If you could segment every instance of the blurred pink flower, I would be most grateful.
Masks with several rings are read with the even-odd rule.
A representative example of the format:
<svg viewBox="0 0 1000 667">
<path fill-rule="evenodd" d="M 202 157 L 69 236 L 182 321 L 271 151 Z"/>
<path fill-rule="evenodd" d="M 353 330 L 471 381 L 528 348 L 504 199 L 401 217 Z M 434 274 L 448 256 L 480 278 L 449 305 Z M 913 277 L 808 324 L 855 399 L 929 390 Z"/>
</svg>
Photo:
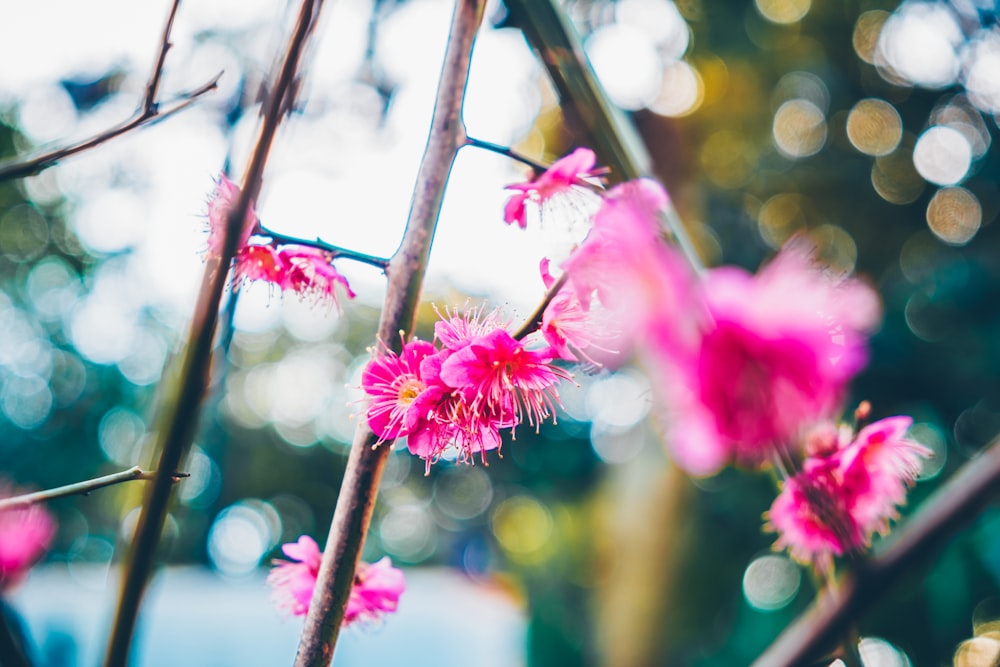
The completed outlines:
<svg viewBox="0 0 1000 667">
<path fill-rule="evenodd" d="M 709 318 L 704 333 L 695 346 L 676 354 L 666 349 L 665 366 L 674 368 L 677 378 L 671 383 L 674 421 L 672 443 L 679 462 L 697 475 L 711 473 L 728 460 L 752 467 L 768 462 L 773 446 L 795 442 L 806 427 L 838 413 L 849 381 L 866 361 L 866 337 L 879 318 L 878 298 L 872 289 L 860 281 L 831 275 L 813 265 L 809 249 L 797 241 L 785 247 L 772 262 L 755 276 L 729 266 L 709 271 L 702 288 Z"/>
<path fill-rule="evenodd" d="M 282 290 L 291 288 L 291 283 L 289 277 L 290 266 L 280 252 L 269 245 L 252 245 L 245 247 L 237 254 L 233 270 L 234 280 L 237 284 L 252 281 L 263 281 L 277 286 Z"/>
<path fill-rule="evenodd" d="M 20 582 L 34 563 L 38 561 L 49 547 L 56 531 L 56 522 L 45 508 L 36 504 L 25 507 L 0 511 L 0 590 L 13 586 Z M 9 497 L 15 494 L 8 488 L 1 488 L 0 497 Z"/>
<path fill-rule="evenodd" d="M 576 292 L 569 285 L 565 285 L 551 300 L 543 312 L 540 331 L 545 341 L 558 358 L 572 362 L 585 362 L 592 367 L 599 367 L 603 365 L 596 357 L 604 358 L 615 353 L 607 345 L 620 336 L 605 309 L 592 304 L 585 309 Z M 541 276 L 546 289 L 550 290 L 557 281 L 549 272 L 550 259 L 544 258 L 540 264 Z"/>
<path fill-rule="evenodd" d="M 282 552 L 294 561 L 276 559 L 266 582 L 273 588 L 272 597 L 279 609 L 301 617 L 307 614 L 316 583 L 322 555 L 317 543 L 310 536 L 302 535 L 296 542 L 283 545 Z M 402 571 L 392 566 L 389 557 L 384 557 L 373 564 L 360 563 L 349 597 L 343 623 L 345 627 L 359 620 L 378 620 L 383 614 L 397 610 L 399 598 L 406 588 Z"/>
<path fill-rule="evenodd" d="M 237 202 L 241 192 L 239 187 L 224 175 L 220 174 L 216 187 L 208 203 L 208 221 L 209 229 L 208 248 L 211 255 L 217 257 L 221 255 L 224 234 L 230 212 Z M 245 246 L 258 223 L 258 218 L 251 203 L 247 210 L 244 227 L 241 231 L 236 247 L 237 253 Z"/>
<path fill-rule="evenodd" d="M 787 480 L 768 513 L 768 528 L 779 535 L 775 548 L 788 548 L 793 557 L 803 562 L 827 562 L 834 556 L 859 552 L 868 546 L 874 533 L 886 534 L 890 520 L 897 517 L 896 507 L 905 503 L 907 488 L 913 484 L 920 470 L 922 460 L 931 456 L 931 451 L 906 437 L 906 432 L 912 421 L 909 417 L 889 417 L 863 428 L 856 436 L 846 427 L 837 430 L 824 424 L 823 446 L 813 446 L 803 462 L 801 472 Z"/>
<path fill-rule="evenodd" d="M 356 621 L 378 620 L 383 615 L 397 610 L 399 599 L 405 590 L 405 580 L 402 571 L 392 566 L 390 557 L 385 557 L 371 564 L 360 563 L 350 595 L 344 618 L 345 626 Z"/>
<path fill-rule="evenodd" d="M 594 152 L 585 148 L 577 148 L 576 150 L 553 163 L 546 171 L 531 181 L 510 185 L 506 188 L 517 192 L 507 202 L 504 209 L 504 221 L 509 224 L 516 222 L 523 230 L 527 225 L 527 203 L 531 202 L 542 206 L 560 196 L 576 191 L 582 193 L 589 192 L 583 184 L 600 172 L 594 169 L 596 158 Z M 584 214 L 590 214 L 585 209 Z"/>
<path fill-rule="evenodd" d="M 346 279 L 333 268 L 331 254 L 321 249 L 295 245 L 281 247 L 280 254 L 282 259 L 289 268 L 287 274 L 287 282 L 290 289 L 302 296 L 314 296 L 320 299 L 328 299 L 339 305 L 338 296 L 338 286 L 343 289 L 348 299 L 353 299 L 356 295 L 351 289 Z"/>
</svg>

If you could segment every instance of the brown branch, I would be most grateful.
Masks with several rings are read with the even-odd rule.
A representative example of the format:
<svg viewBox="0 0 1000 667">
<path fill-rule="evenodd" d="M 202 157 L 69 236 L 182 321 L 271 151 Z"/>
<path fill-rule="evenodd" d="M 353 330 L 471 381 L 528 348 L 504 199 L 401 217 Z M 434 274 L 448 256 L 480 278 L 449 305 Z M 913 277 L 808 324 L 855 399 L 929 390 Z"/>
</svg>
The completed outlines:
<svg viewBox="0 0 1000 667">
<path fill-rule="evenodd" d="M 309 36 L 316 22 L 322 4 L 321 0 L 303 0 L 296 24 L 291 35 L 277 76 L 264 107 L 264 114 L 257 140 L 245 171 L 241 194 L 229 215 L 220 255 L 207 261 L 189 335 L 189 344 L 182 361 L 176 398 L 168 402 L 163 421 L 165 425 L 158 443 L 160 471 L 175 470 L 190 448 L 202 401 L 208 386 L 214 336 L 218 321 L 220 305 L 229 267 L 237 249 L 238 239 L 250 206 L 259 193 L 264 169 L 285 105 L 291 105 L 294 96 L 296 73 Z M 139 607 L 155 561 L 156 549 L 168 510 L 172 483 L 168 474 L 159 474 L 148 488 L 134 538 L 123 573 L 122 586 L 104 667 L 126 667 Z"/>
<path fill-rule="evenodd" d="M 173 0 L 161 38 L 155 62 L 145 90 L 144 98 L 134 114 L 131 118 L 117 125 L 71 145 L 48 151 L 31 158 L 21 160 L 15 159 L 0 165 L 0 181 L 22 178 L 36 174 L 58 163 L 66 158 L 95 147 L 138 128 L 163 120 L 189 106 L 207 93 L 215 89 L 221 72 L 203 85 L 179 96 L 163 111 L 156 99 L 167 53 L 170 47 L 170 35 L 180 0 Z"/>
<path fill-rule="evenodd" d="M 127 470 L 51 489 L 0 499 L 0 511 L 22 508 L 34 504 L 72 495 L 87 495 L 93 491 L 110 486 L 130 481 L 155 479 L 156 472 L 145 472 L 138 465 Z M 189 473 L 172 473 L 171 477 L 173 482 L 188 477 Z"/>
<path fill-rule="evenodd" d="M 426 148 L 418 171 L 408 220 L 401 244 L 391 259 L 387 272 L 389 282 L 378 330 L 378 338 L 398 350 L 403 342 L 398 331 L 412 332 L 422 284 L 445 188 L 456 153 L 466 140 L 461 113 L 473 42 L 482 18 L 485 0 L 458 0 L 453 17 Z M 357 428 L 301 639 L 295 663 L 296 667 L 324 667 L 331 662 L 362 547 L 369 527 L 383 469 L 391 448 L 388 442 L 373 450 L 375 438 L 362 419 Z"/>
<path fill-rule="evenodd" d="M 564 272 L 551 286 L 542 300 L 533 313 L 529 316 L 518 330 L 513 334 L 513 338 L 517 340 L 521 340 L 540 328 L 545 310 L 551 303 L 568 281 L 568 273 Z"/>
<path fill-rule="evenodd" d="M 920 510 L 909 518 L 882 552 L 869 560 L 859 562 L 854 571 L 844 576 L 839 586 L 819 598 L 808 611 L 784 631 L 770 647 L 753 663 L 753 667 L 791 667 L 815 660 L 842 640 L 856 618 L 884 597 L 898 582 L 901 576 L 927 560 L 967 523 L 979 514 L 991 497 L 1000 491 L 1000 441 L 995 440 L 986 451 L 966 464 L 929 498 L 923 503 Z"/>
</svg>

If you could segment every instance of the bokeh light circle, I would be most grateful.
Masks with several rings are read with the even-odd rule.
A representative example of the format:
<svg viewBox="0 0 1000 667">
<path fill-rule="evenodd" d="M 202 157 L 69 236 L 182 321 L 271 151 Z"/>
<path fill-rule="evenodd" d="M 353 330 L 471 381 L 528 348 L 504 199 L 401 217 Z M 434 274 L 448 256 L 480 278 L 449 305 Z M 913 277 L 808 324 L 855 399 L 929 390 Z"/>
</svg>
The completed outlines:
<svg viewBox="0 0 1000 667">
<path fill-rule="evenodd" d="M 816 154 L 824 145 L 827 135 L 827 127 L 824 113 L 815 103 L 804 99 L 794 99 L 783 103 L 775 114 L 772 129 L 775 144 L 784 155 L 793 158 L 801 158 Z"/>
<path fill-rule="evenodd" d="M 846 129 L 848 138 L 853 146 L 863 153 L 874 156 L 886 155 L 896 149 L 901 141 L 903 132 L 902 121 L 898 112 L 892 105 L 881 99 L 870 98 L 859 101 L 849 112 Z"/>
<path fill-rule="evenodd" d="M 752 607 L 764 611 L 773 611 L 787 606 L 797 594 L 801 583 L 800 568 L 783 555 L 769 554 L 760 557 L 751 562 L 744 572 L 742 585 L 745 598 Z"/>
<path fill-rule="evenodd" d="M 938 185 L 954 185 L 963 179 L 968 173 L 972 159 L 972 148 L 967 138 L 960 132 L 952 127 L 942 126 L 935 126 L 926 130 L 917 140 L 913 153 L 913 162 L 916 169 L 925 180 Z"/>
<path fill-rule="evenodd" d="M 798 22 L 808 13 L 811 7 L 811 0 L 754 0 L 754 4 L 761 15 L 771 22 L 779 24 L 789 24 Z"/>
<path fill-rule="evenodd" d="M 966 245 L 975 235 L 982 224 L 982 208 L 976 196 L 965 188 L 957 187 L 941 188 L 932 198 L 927 207 L 926 217 L 929 228 L 941 240 L 952 245 Z"/>
</svg>

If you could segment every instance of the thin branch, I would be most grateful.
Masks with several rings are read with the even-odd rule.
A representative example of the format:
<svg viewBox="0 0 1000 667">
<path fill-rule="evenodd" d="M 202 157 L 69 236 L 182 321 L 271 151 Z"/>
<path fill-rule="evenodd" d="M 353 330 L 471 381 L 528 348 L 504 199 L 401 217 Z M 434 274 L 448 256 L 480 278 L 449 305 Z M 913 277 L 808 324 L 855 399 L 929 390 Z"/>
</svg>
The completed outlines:
<svg viewBox="0 0 1000 667">
<path fill-rule="evenodd" d="M 466 141 L 461 114 L 473 43 L 483 15 L 485 0 L 458 0 L 452 21 L 427 145 L 417 174 L 409 216 L 403 238 L 387 269 L 388 285 L 377 336 L 398 351 L 405 336 L 399 336 L 399 331 L 412 332 L 424 276 L 447 181 L 457 152 Z M 369 527 L 382 473 L 391 448 L 388 442 L 373 450 L 375 439 L 365 420 L 359 420 L 343 480 L 295 662 L 296 667 L 326 667 L 331 661 L 363 544 Z"/>
<path fill-rule="evenodd" d="M 321 0 L 303 0 L 296 24 L 289 39 L 278 74 L 265 104 L 260 130 L 245 172 L 241 193 L 230 212 L 224 234 L 221 252 L 207 261 L 189 335 L 189 344 L 181 365 L 176 399 L 166 405 L 159 445 L 160 457 L 159 470 L 175 470 L 190 448 L 200 409 L 209 381 L 213 342 L 219 316 L 219 309 L 229 267 L 236 252 L 239 235 L 251 204 L 259 194 L 264 169 L 284 108 L 291 105 L 297 87 L 293 85 L 302 55 L 322 5 Z M 156 550 L 168 511 L 172 482 L 167 474 L 159 474 L 148 488 L 134 538 L 122 576 L 122 586 L 104 667 L 126 667 L 140 604 L 155 561 Z"/>
<path fill-rule="evenodd" d="M 143 480 L 151 480 L 155 478 L 157 472 L 145 472 L 138 465 L 127 470 L 51 489 L 0 499 L 0 511 L 22 508 L 34 504 L 72 495 L 87 495 L 93 491 L 110 486 L 130 481 Z M 176 482 L 183 478 L 189 477 L 189 473 L 175 473 L 171 474 L 172 481 Z"/>
<path fill-rule="evenodd" d="M 600 159 L 600 163 L 610 167 L 614 181 L 630 180 L 651 174 L 651 160 L 638 133 L 619 108 L 612 103 L 597 79 L 583 49 L 582 42 L 566 12 L 557 0 L 505 0 L 514 21 L 520 28 L 546 68 L 560 96 L 562 108 L 582 126 Z M 663 213 L 663 222 L 694 271 L 700 273 L 704 267 L 674 207 L 669 203 Z"/>
<path fill-rule="evenodd" d="M 808 663 L 833 647 L 842 640 L 856 618 L 873 605 L 882 600 L 903 574 L 924 563 L 966 524 L 979 514 L 991 497 L 1000 492 L 1000 441 L 995 441 L 984 453 L 967 463 L 921 505 L 921 509 L 909 518 L 882 552 L 869 560 L 858 562 L 855 570 L 844 576 L 839 585 L 820 597 L 809 610 L 783 632 L 771 646 L 753 663 L 753 667 L 791 667 Z"/>
<path fill-rule="evenodd" d="M 519 329 L 513 334 L 513 338 L 517 340 L 521 340 L 537 330 L 541 326 L 544 312 L 568 281 L 568 273 L 564 272 L 551 286 L 543 299 L 532 314 L 528 317 Z"/>
<path fill-rule="evenodd" d="M 319 249 L 331 254 L 331 259 L 341 258 L 355 261 L 385 270 L 389 263 L 388 259 L 371 255 L 328 243 L 319 238 L 312 240 L 287 235 L 274 232 L 261 225 L 259 234 L 271 238 L 274 243 L 280 245 L 300 245 Z"/>
<path fill-rule="evenodd" d="M 465 142 L 465 146 L 475 147 L 508 157 L 514 160 L 522 163 L 530 167 L 537 173 L 541 173 L 547 170 L 548 166 L 533 160 L 519 153 L 508 147 L 482 140 L 473 137 L 467 136 Z"/>
<path fill-rule="evenodd" d="M 170 34 L 180 0 L 173 0 L 161 39 L 154 67 L 147 84 L 143 101 L 131 118 L 119 124 L 74 144 L 45 152 L 28 159 L 16 159 L 0 164 L 0 181 L 22 178 L 36 174 L 60 162 L 66 158 L 95 147 L 138 128 L 161 121 L 191 105 L 201 97 L 216 88 L 221 72 L 204 84 L 179 96 L 166 108 L 161 110 L 156 98 L 167 53 L 170 46 Z"/>
</svg>

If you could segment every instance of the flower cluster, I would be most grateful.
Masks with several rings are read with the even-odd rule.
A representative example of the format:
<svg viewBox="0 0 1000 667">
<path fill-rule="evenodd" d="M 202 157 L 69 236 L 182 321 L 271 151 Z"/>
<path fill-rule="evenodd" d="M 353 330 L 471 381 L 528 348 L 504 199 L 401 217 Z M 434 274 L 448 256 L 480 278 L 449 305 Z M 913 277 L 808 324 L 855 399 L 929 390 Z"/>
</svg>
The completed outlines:
<svg viewBox="0 0 1000 667">
<path fill-rule="evenodd" d="M 338 286 L 350 299 L 355 296 L 347 281 L 332 265 L 333 253 L 323 249 L 294 243 L 251 243 L 252 236 L 264 233 L 252 205 L 248 209 L 245 223 L 240 235 L 234 260 L 233 273 L 236 285 L 259 280 L 276 286 L 282 291 L 291 291 L 303 297 L 311 297 L 338 302 Z M 209 238 L 208 243 L 209 253 L 218 256 L 222 250 L 222 241 L 229 216 L 240 194 L 240 188 L 222 174 L 208 205 Z"/>
<path fill-rule="evenodd" d="M 912 420 L 908 417 L 891 417 L 870 424 L 855 435 L 850 427 L 825 423 L 813 430 L 805 440 L 807 454 L 798 473 L 787 479 L 768 513 L 769 528 L 780 534 L 775 548 L 788 548 L 793 557 L 804 562 L 828 562 L 832 557 L 858 552 L 869 545 L 872 535 L 887 532 L 889 521 L 896 517 L 896 507 L 905 502 L 907 487 L 914 482 L 921 468 L 921 460 L 931 455 L 930 450 L 905 437 Z"/>
<path fill-rule="evenodd" d="M 310 537 L 303 535 L 296 542 L 283 545 L 281 550 L 292 561 L 277 559 L 267 579 L 267 583 L 273 587 L 273 598 L 278 608 L 294 615 L 306 615 L 315 587 L 322 555 L 317 543 Z M 374 621 L 380 619 L 384 614 L 396 611 L 400 597 L 406 588 L 402 571 L 392 566 L 389 557 L 384 557 L 377 562 L 370 564 L 360 563 L 349 597 L 343 623 L 345 627 L 357 621 Z"/>
<path fill-rule="evenodd" d="M 434 343 L 417 339 L 405 344 L 399 354 L 386 350 L 371 360 L 362 374 L 362 385 L 371 400 L 366 414 L 369 425 L 381 442 L 405 436 L 410 451 L 430 464 L 436 461 L 450 448 L 457 450 L 459 461 L 472 461 L 477 453 L 485 461 L 485 452 L 501 448 L 500 430 L 515 427 L 524 421 L 536 427 L 551 414 L 558 401 L 557 384 L 569 374 L 551 363 L 559 355 L 552 347 L 530 348 L 507 329 L 498 311 L 486 313 L 480 308 L 462 312 L 449 312 L 435 324 Z"/>
<path fill-rule="evenodd" d="M 0 590 L 14 586 L 22 580 L 28 571 L 42 556 L 48 548 L 56 532 L 56 523 L 50 514 L 40 505 L 34 504 L 25 507 L 0 511 Z M 13 495 L 9 489 L 0 489 L 0 497 L 7 497 Z"/>
</svg>

